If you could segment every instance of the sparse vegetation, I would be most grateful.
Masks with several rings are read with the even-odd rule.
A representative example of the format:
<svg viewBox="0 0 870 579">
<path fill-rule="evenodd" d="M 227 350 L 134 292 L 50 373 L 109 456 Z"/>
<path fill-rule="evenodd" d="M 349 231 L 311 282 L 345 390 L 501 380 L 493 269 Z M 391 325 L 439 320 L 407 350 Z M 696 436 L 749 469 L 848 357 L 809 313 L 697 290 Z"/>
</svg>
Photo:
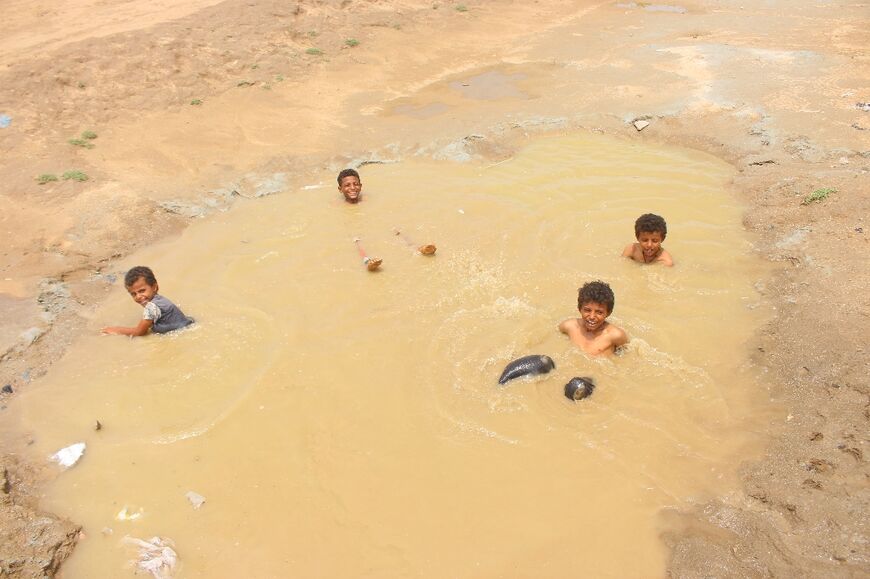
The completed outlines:
<svg viewBox="0 0 870 579">
<path fill-rule="evenodd" d="M 803 205 L 807 205 L 811 203 L 818 202 L 825 200 L 831 194 L 837 192 L 837 190 L 833 188 L 821 188 L 817 189 L 805 197 L 802 203 Z"/>
<path fill-rule="evenodd" d="M 73 180 L 81 182 L 86 181 L 89 179 L 88 175 L 83 172 L 79 171 L 68 171 L 62 174 L 62 180 Z"/>
<path fill-rule="evenodd" d="M 200 99 L 194 99 L 190 101 L 190 105 L 197 106 L 204 104 L 202 103 L 204 102 Z"/>
<path fill-rule="evenodd" d="M 71 139 L 67 141 L 69 144 L 80 147 L 89 149 L 94 148 L 94 144 L 89 142 L 88 140 L 82 139 Z"/>
<path fill-rule="evenodd" d="M 277 82 L 281 82 L 284 80 L 284 76 L 282 75 L 276 75 L 275 77 L 275 81 Z"/>
<path fill-rule="evenodd" d="M 315 48 L 311 47 L 313 48 L 309 48 L 304 52 L 309 55 L 319 56 L 324 54 L 322 50 L 318 48 Z"/>
<path fill-rule="evenodd" d="M 58 181 L 58 177 L 53 174 L 41 174 L 36 178 L 37 182 L 41 185 L 51 182 Z"/>
<path fill-rule="evenodd" d="M 318 36 L 318 32 L 316 30 L 312 30 L 308 32 L 308 36 L 312 38 L 316 37 Z"/>
<path fill-rule="evenodd" d="M 249 81 L 239 81 L 236 86 L 239 87 L 245 87 L 252 86 L 256 83 Z"/>
<path fill-rule="evenodd" d="M 95 132 L 90 130 L 82 131 L 81 138 L 91 140 L 95 139 L 99 136 Z"/>
<path fill-rule="evenodd" d="M 249 67 L 253 70 L 255 70 L 259 68 L 259 64 L 254 64 Z"/>
<path fill-rule="evenodd" d="M 467 6 L 463 5 L 465 4 L 460 4 L 455 7 L 455 9 L 459 12 L 467 12 L 468 10 Z"/>
<path fill-rule="evenodd" d="M 350 38 L 345 40 L 345 45 L 349 47 L 355 47 L 359 45 L 360 43 L 357 39 L 353 38 Z"/>
</svg>

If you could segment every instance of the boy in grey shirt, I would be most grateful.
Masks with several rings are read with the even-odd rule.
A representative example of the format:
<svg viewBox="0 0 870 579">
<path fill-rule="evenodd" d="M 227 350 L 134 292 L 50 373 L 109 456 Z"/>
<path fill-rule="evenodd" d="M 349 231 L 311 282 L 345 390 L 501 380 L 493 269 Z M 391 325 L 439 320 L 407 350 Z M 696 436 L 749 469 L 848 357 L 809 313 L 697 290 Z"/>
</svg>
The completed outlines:
<svg viewBox="0 0 870 579">
<path fill-rule="evenodd" d="M 185 327 L 194 323 L 193 319 L 187 316 L 174 304 L 166 298 L 158 294 L 158 284 L 153 272 L 150 268 L 143 266 L 136 266 L 128 271 L 125 277 L 125 287 L 135 301 L 144 308 L 143 317 L 136 327 L 104 327 L 101 333 L 134 336 L 142 336 L 151 331 L 158 333 L 164 333 Z"/>
</svg>

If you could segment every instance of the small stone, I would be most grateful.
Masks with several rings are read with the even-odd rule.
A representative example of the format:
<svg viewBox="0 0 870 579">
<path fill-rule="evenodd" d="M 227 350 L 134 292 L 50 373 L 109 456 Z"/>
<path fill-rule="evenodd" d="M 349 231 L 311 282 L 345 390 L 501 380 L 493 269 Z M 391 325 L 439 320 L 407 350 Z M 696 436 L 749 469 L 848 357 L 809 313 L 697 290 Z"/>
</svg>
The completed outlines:
<svg viewBox="0 0 870 579">
<path fill-rule="evenodd" d="M 98 420 L 96 420 L 95 425 L 95 429 L 96 431 L 100 431 L 102 429 L 102 425 L 100 421 Z"/>
<path fill-rule="evenodd" d="M 651 124 L 647 121 L 643 120 L 637 120 L 633 122 L 633 125 L 636 129 L 639 132 L 646 128 L 646 127 L 650 125 Z"/>
<path fill-rule="evenodd" d="M 13 393 L 13 389 L 11 385 L 12 384 L 7 384 L 2 387 L 2 392 L 5 393 L 9 394 Z"/>
</svg>

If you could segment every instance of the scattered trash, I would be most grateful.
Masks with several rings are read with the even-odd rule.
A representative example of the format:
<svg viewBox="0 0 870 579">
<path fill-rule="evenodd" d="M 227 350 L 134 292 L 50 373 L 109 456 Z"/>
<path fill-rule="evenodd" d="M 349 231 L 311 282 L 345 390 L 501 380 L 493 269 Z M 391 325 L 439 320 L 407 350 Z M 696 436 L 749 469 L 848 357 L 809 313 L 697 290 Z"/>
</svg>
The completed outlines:
<svg viewBox="0 0 870 579">
<path fill-rule="evenodd" d="M 863 127 L 857 123 L 853 123 L 851 126 L 852 128 L 863 131 L 866 130 L 868 130 L 864 127 Z"/>
<path fill-rule="evenodd" d="M 311 190 L 318 189 L 323 187 L 323 183 L 317 183 L 319 184 L 311 185 L 306 185 L 301 188 L 303 190 Z"/>
<path fill-rule="evenodd" d="M 105 536 L 108 536 L 113 534 L 113 529 L 109 527 L 103 527 L 105 528 L 101 529 L 101 533 Z"/>
<path fill-rule="evenodd" d="M 95 425 L 95 429 L 96 431 L 100 431 L 102 429 L 102 425 L 100 421 L 98 420 L 96 420 Z"/>
<path fill-rule="evenodd" d="M 13 393 L 13 389 L 11 385 L 12 384 L 7 384 L 2 387 L 2 392 L 10 394 Z"/>
<path fill-rule="evenodd" d="M 193 491 L 189 491 L 184 495 L 189 501 L 195 510 L 197 510 L 205 503 L 206 499 L 201 495 Z"/>
<path fill-rule="evenodd" d="M 458 209 L 458 211 L 459 213 L 464 215 L 465 213 L 463 209 Z"/>
<path fill-rule="evenodd" d="M 846 157 L 840 157 L 837 161 L 841 164 L 849 164 L 850 160 Z"/>
<path fill-rule="evenodd" d="M 0 114 L 0 128 L 7 128 L 10 126 L 12 119 L 9 115 L 4 114 Z"/>
<path fill-rule="evenodd" d="M 649 121 L 643 120 L 637 120 L 632 123 L 635 128 L 639 132 L 646 128 L 646 127 L 650 125 Z"/>
<path fill-rule="evenodd" d="M 870 102 L 859 102 L 855 104 L 856 108 L 865 112 L 870 112 Z"/>
<path fill-rule="evenodd" d="M 86 447 L 85 443 L 81 442 L 66 447 L 51 455 L 50 459 L 56 462 L 64 468 L 68 468 L 76 464 L 85 452 Z"/>
<path fill-rule="evenodd" d="M 771 159 L 767 159 L 765 160 L 750 162 L 749 165 L 752 166 L 761 166 L 769 164 L 776 164 L 776 161 L 775 161 Z"/>
<path fill-rule="evenodd" d="M 125 506 L 119 511 L 115 518 L 120 521 L 133 521 L 138 519 L 142 517 L 144 511 L 141 507 L 137 510 L 134 511 L 131 507 Z"/>
<path fill-rule="evenodd" d="M 122 542 L 138 548 L 138 557 L 133 563 L 137 569 L 149 573 L 156 579 L 171 579 L 177 560 L 177 554 L 174 549 L 174 544 L 169 538 L 153 537 L 147 541 L 133 537 L 125 536 Z"/>
</svg>

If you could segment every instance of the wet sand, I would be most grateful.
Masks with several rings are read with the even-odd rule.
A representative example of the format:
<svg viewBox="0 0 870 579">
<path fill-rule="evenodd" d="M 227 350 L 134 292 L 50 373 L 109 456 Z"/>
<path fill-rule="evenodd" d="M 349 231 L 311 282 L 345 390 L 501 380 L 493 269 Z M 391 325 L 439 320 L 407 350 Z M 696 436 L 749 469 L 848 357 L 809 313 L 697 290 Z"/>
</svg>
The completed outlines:
<svg viewBox="0 0 870 579">
<path fill-rule="evenodd" d="M 363 161 L 390 161 L 420 155 L 439 159 L 504 161 L 531 134 L 585 129 L 650 142 L 673 143 L 705 150 L 737 166 L 733 192 L 750 207 L 743 222 L 757 237 L 757 255 L 779 265 L 775 274 L 757 282 L 773 318 L 758 337 L 756 363 L 771 376 L 773 398 L 785 409 L 762 435 L 769 440 L 767 458 L 743 465 L 744 490 L 673 514 L 668 535 L 673 576 L 861 576 L 868 571 L 866 466 L 868 335 L 866 235 L 869 113 L 855 105 L 869 100 L 866 6 L 836 3 L 802 7 L 771 2 L 761 9 L 732 3 L 679 4 L 685 11 L 645 5 L 602 3 L 466 3 L 464 12 L 452 3 L 379 2 L 360 4 L 261 3 L 254 7 L 230 1 L 187 12 L 168 2 L 150 15 L 129 14 L 130 23 L 103 5 L 77 21 L 60 7 L 15 9 L 20 27 L 35 33 L 5 36 L 0 49 L 4 65 L 0 113 L 12 116 L 10 128 L 0 129 L 4 173 L 2 279 L 2 381 L 18 391 L 43 374 L 88 324 L 96 303 L 116 287 L 108 283 L 123 255 L 182 230 L 188 221 L 231 208 L 241 198 L 277 193 L 323 172 Z M 4 442 L 3 540 L 0 561 L 24 578 L 54 569 L 73 541 L 74 528 L 36 515 L 41 467 L 21 465 L 15 454 L 28 435 Z M 35 556 L 24 550 L 36 524 L 66 533 Z M 90 180 L 35 183 L 35 175 L 83 170 Z M 69 145 L 85 129 L 97 132 L 93 150 Z M 818 189 L 837 189 L 820 202 L 802 202 Z M 630 123 L 639 118 L 651 123 L 640 132 Z"/>
</svg>

